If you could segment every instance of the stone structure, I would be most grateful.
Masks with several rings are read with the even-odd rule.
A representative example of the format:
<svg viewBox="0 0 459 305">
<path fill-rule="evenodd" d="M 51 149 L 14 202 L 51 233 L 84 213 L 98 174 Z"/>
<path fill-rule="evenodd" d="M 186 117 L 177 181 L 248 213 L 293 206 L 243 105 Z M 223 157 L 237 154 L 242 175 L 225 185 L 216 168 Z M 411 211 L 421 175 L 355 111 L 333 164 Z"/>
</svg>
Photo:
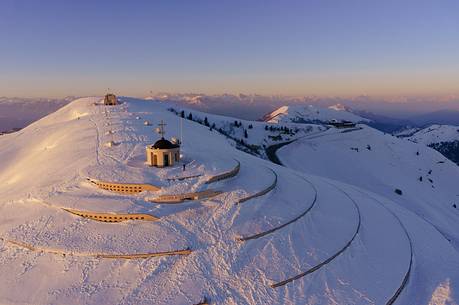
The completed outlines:
<svg viewBox="0 0 459 305">
<path fill-rule="evenodd" d="M 174 139 L 172 142 L 164 138 L 165 133 L 164 128 L 165 124 L 161 121 L 159 125 L 158 132 L 162 137 L 152 145 L 148 145 L 146 148 L 146 163 L 150 166 L 163 167 L 172 166 L 180 161 L 180 146 L 179 141 Z"/>
<path fill-rule="evenodd" d="M 342 122 L 334 121 L 330 121 L 328 124 L 336 128 L 340 129 L 351 128 L 355 128 L 357 124 L 349 121 L 340 121 Z"/>
<path fill-rule="evenodd" d="M 105 95 L 104 100 L 104 105 L 117 105 L 118 103 L 118 101 L 116 95 L 108 93 L 108 94 Z"/>
<path fill-rule="evenodd" d="M 132 194 L 139 193 L 143 191 L 156 191 L 161 188 L 150 184 L 130 183 L 117 183 L 97 180 L 88 178 L 88 181 L 102 189 L 119 193 L 124 194 Z"/>
<path fill-rule="evenodd" d="M 157 203 L 172 204 L 181 203 L 187 201 L 199 200 L 208 199 L 219 195 L 223 193 L 222 191 L 209 189 L 203 191 L 188 193 L 165 195 L 161 195 L 157 197 L 153 198 L 146 198 L 146 200 L 152 202 Z"/>
<path fill-rule="evenodd" d="M 64 208 L 63 210 L 76 215 L 98 221 L 105 222 L 114 223 L 132 220 L 154 221 L 158 221 L 159 218 L 149 214 L 125 214 L 127 213 L 122 214 L 106 213 L 97 212 L 83 211 Z"/>
</svg>

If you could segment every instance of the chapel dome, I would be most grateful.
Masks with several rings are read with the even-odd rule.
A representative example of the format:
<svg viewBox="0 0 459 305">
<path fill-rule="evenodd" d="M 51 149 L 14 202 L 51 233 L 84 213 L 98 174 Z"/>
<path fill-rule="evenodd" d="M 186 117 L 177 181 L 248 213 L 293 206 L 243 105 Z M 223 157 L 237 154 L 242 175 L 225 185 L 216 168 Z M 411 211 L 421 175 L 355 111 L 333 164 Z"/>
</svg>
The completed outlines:
<svg viewBox="0 0 459 305">
<path fill-rule="evenodd" d="M 156 149 L 171 149 L 178 148 L 179 146 L 179 145 L 171 143 L 171 142 L 163 138 L 161 138 L 161 139 L 157 141 L 153 144 L 153 148 Z"/>
</svg>

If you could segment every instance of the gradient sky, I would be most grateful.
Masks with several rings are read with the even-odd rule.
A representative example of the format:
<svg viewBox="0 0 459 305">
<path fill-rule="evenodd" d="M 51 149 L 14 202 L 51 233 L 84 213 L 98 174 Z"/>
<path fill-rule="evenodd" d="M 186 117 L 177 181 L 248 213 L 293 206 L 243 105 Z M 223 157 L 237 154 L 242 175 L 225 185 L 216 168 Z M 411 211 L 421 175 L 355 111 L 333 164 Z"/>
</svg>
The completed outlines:
<svg viewBox="0 0 459 305">
<path fill-rule="evenodd" d="M 157 92 L 250 93 L 298 95 L 412 95 L 459 94 L 459 1 L 455 0 L 368 0 L 236 1 L 110 0 L 0 0 L 0 96 L 57 96 L 103 94 L 109 86 L 117 94 L 140 96 L 148 95 L 150 91 Z"/>
</svg>

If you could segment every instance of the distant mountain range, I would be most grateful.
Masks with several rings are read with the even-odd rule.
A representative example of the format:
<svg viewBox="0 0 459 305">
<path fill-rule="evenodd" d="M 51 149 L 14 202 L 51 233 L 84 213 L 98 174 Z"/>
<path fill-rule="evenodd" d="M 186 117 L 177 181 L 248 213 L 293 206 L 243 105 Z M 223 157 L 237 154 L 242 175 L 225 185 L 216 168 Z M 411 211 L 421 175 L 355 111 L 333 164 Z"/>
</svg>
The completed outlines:
<svg viewBox="0 0 459 305">
<path fill-rule="evenodd" d="M 231 94 L 211 95 L 190 93 L 182 94 L 161 93 L 145 98 L 148 100 L 161 101 L 210 113 L 235 117 L 240 119 L 251 120 L 260 119 L 284 106 L 302 108 L 310 106 L 320 109 L 333 109 L 348 112 L 358 117 L 369 120 L 367 124 L 379 130 L 389 133 L 394 133 L 411 128 L 423 128 L 433 124 L 450 125 L 459 125 L 459 109 L 454 97 L 440 100 L 439 106 L 429 106 L 428 100 L 420 99 L 404 99 L 399 102 L 393 101 L 383 101 L 364 96 L 351 99 L 335 98 L 324 98 L 312 96 L 300 97 L 277 96 L 277 95 L 268 96 L 253 94 Z M 23 128 L 32 122 L 56 110 L 75 98 L 52 99 L 10 98 L 0 97 L 0 132 Z M 449 110 L 430 111 L 436 107 L 448 107 Z M 299 115 L 295 116 L 297 120 L 311 121 L 305 115 L 304 119 Z M 435 105 L 434 101 L 429 104 Z M 354 121 L 351 116 L 350 121 Z"/>
<path fill-rule="evenodd" d="M 426 126 L 434 124 L 447 125 L 454 125 L 459 126 L 459 111 L 453 110 L 442 110 L 420 115 L 414 116 L 408 120 L 419 126 Z"/>
<path fill-rule="evenodd" d="M 370 120 L 367 124 L 370 126 L 382 131 L 390 133 L 393 133 L 402 129 L 408 128 L 414 125 L 410 120 L 394 118 L 378 114 L 368 111 L 358 110 L 353 111 L 357 114 Z"/>
<path fill-rule="evenodd" d="M 53 99 L 41 98 L 37 99 L 29 98 L 12 98 L 0 97 L 0 132 L 8 132 L 14 130 L 20 129 L 41 118 L 59 109 L 75 99 L 75 97 L 68 97 L 61 99 Z"/>
</svg>

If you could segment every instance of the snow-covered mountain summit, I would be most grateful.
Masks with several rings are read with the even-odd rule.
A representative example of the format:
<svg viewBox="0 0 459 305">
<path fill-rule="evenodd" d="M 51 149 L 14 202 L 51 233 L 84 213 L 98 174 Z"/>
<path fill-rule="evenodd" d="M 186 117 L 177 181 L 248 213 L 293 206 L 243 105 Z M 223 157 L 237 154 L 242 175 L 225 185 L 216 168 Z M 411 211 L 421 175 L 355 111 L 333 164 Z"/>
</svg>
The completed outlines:
<svg viewBox="0 0 459 305">
<path fill-rule="evenodd" d="M 185 119 L 170 111 L 170 104 L 127 98 L 118 106 L 102 106 L 100 97 L 79 99 L 18 132 L 0 137 L 0 247 L 0 303 L 14 304 L 338 304 L 426 304 L 442 299 L 457 302 L 458 272 L 457 234 L 454 230 L 455 215 L 449 202 L 457 172 L 439 154 L 424 146 L 408 142 L 410 146 L 388 145 L 392 139 L 389 135 L 383 143 L 370 127 L 346 132 L 334 129 L 312 128 L 313 132 L 283 148 L 300 143 L 314 152 L 298 150 L 297 158 L 324 170 L 322 177 L 299 172 L 303 167 L 290 168 L 279 166 L 235 149 L 231 142 L 214 128 Z M 360 181 L 382 182 L 374 178 L 380 170 L 383 179 L 392 179 L 393 169 L 385 171 L 385 166 L 399 167 L 398 158 L 415 157 L 419 147 L 422 161 L 433 167 L 430 174 L 423 166 L 418 174 L 415 169 L 421 161 L 414 161 L 396 181 L 403 189 L 404 201 L 399 202 L 378 189 L 363 189 L 337 181 L 346 175 Z M 183 138 L 179 166 L 160 168 L 145 166 L 145 147 L 160 138 L 153 130 L 161 120 L 166 125 L 166 138 Z M 329 137 L 343 137 L 342 150 L 331 151 L 333 142 L 321 142 Z M 272 135 L 261 126 L 254 123 L 251 136 Z M 386 158 L 382 164 L 370 163 L 371 158 L 362 156 L 372 152 Z M 157 200 L 179 195 L 190 200 L 173 204 Z M 414 189 L 422 183 L 414 180 L 421 176 L 434 181 L 423 181 L 418 197 Z M 337 167 L 332 171 L 332 164 L 340 160 L 355 168 Z M 352 148 L 360 144 L 361 163 Z M 393 185 L 383 184 L 382 190 L 392 190 Z M 371 151 L 364 144 L 371 144 Z"/>
<path fill-rule="evenodd" d="M 408 139 L 414 142 L 423 144 L 428 145 L 436 143 L 446 142 L 450 142 L 459 141 L 459 126 L 443 125 L 432 125 L 428 127 L 420 130 L 411 135 Z"/>
<path fill-rule="evenodd" d="M 435 149 L 441 153 L 449 159 L 459 165 L 459 126 L 443 125 L 432 125 L 428 127 L 417 131 L 410 135 L 407 139 L 414 142 L 419 143 L 426 145 Z"/>
<path fill-rule="evenodd" d="M 263 121 L 274 123 L 327 123 L 331 121 L 346 121 L 356 123 L 365 122 L 369 122 L 369 120 L 350 112 L 347 108 L 339 104 L 326 108 L 313 105 L 297 105 L 283 106 L 263 117 Z"/>
</svg>

